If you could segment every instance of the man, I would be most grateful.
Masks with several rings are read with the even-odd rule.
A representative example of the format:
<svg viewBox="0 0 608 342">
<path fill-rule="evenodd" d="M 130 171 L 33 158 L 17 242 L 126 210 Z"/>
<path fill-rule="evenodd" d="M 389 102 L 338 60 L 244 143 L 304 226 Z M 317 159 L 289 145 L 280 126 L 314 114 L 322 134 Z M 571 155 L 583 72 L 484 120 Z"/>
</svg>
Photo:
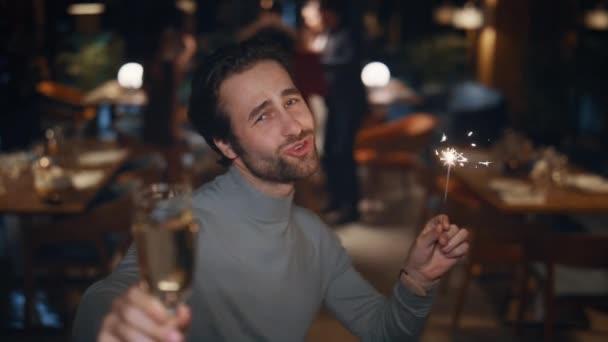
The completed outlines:
<svg viewBox="0 0 608 342">
<path fill-rule="evenodd" d="M 324 68 L 327 84 L 326 105 L 328 109 L 325 134 L 323 163 L 326 176 L 326 186 L 329 196 L 329 202 L 323 209 L 332 223 L 341 224 L 357 220 L 359 216 L 358 210 L 359 194 L 355 160 L 353 155 L 354 151 L 355 136 L 363 117 L 367 114 L 368 108 L 366 91 L 360 78 L 361 66 L 360 48 L 357 43 L 362 39 L 356 39 L 356 28 L 349 21 L 349 16 L 344 13 L 354 10 L 352 1 L 324 0 L 320 2 L 323 25 L 326 33 L 327 41 L 321 53 L 321 62 Z"/>
<path fill-rule="evenodd" d="M 446 216 L 436 217 L 428 223 L 414 244 L 395 285 L 393 297 L 387 299 L 375 291 L 355 270 L 336 236 L 312 212 L 293 205 L 294 181 L 310 175 L 318 169 L 319 162 L 313 139 L 314 127 L 312 115 L 291 79 L 283 59 L 272 49 L 250 42 L 220 50 L 208 58 L 194 81 L 190 107 L 190 118 L 199 131 L 229 166 L 228 172 L 198 190 L 193 199 L 195 216 L 200 222 L 196 266 L 191 298 L 171 316 L 161 304 L 138 286 L 138 272 L 135 253 L 132 248 L 120 266 L 107 278 L 93 285 L 84 296 L 75 320 L 74 335 L 75 341 L 89 341 L 98 336 L 100 341 L 181 341 L 187 336 L 192 341 L 303 341 L 315 317 L 323 304 L 351 331 L 363 340 L 400 341 L 417 338 L 432 304 L 432 288 L 439 278 L 465 254 L 468 248 L 466 230 L 449 224 Z"/>
</svg>

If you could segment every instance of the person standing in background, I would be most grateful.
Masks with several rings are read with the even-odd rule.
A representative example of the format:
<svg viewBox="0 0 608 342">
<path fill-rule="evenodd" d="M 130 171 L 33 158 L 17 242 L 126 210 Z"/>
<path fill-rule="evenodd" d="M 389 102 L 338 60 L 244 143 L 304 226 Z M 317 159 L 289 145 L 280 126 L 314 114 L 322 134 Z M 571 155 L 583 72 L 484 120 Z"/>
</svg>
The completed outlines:
<svg viewBox="0 0 608 342">
<path fill-rule="evenodd" d="M 355 136 L 363 117 L 368 111 L 366 92 L 359 75 L 361 70 L 360 39 L 357 39 L 355 26 L 350 23 L 345 11 L 349 9 L 350 2 L 335 0 L 323 0 L 320 4 L 323 23 L 327 40 L 321 52 L 321 62 L 324 68 L 328 89 L 326 97 L 326 104 L 328 111 L 325 136 L 323 164 L 326 175 L 326 182 L 329 195 L 329 202 L 323 210 L 327 213 L 334 213 L 327 218 L 331 224 L 341 224 L 357 220 L 359 216 L 358 210 L 359 190 L 355 163 L 353 155 Z"/>
</svg>

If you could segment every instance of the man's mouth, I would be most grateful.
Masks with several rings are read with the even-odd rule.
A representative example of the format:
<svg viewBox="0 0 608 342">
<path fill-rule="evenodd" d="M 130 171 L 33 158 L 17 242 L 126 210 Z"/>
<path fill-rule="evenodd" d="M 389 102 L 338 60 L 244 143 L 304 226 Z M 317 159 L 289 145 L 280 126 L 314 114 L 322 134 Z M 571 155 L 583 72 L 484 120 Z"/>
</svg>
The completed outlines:
<svg viewBox="0 0 608 342">
<path fill-rule="evenodd" d="M 312 150 L 313 146 L 313 141 L 312 136 L 308 136 L 288 146 L 285 150 L 285 154 L 295 157 L 301 157 L 306 155 Z"/>
</svg>

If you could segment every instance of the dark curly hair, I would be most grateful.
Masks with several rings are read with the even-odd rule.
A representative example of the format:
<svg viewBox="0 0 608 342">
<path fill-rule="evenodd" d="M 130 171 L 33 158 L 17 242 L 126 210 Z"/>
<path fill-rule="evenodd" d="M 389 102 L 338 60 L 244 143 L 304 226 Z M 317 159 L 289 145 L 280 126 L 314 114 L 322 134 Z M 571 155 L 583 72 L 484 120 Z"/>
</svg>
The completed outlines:
<svg viewBox="0 0 608 342">
<path fill-rule="evenodd" d="M 192 83 L 192 89 L 189 102 L 188 118 L 197 131 L 206 141 L 221 157 L 219 163 L 225 166 L 230 164 L 231 160 L 223 155 L 215 144 L 214 139 L 225 141 L 231 144 L 237 154 L 241 154 L 242 150 L 236 137 L 233 133 L 229 116 L 221 107 L 219 103 L 219 92 L 222 82 L 232 75 L 244 72 L 252 67 L 258 62 L 268 60 L 277 62 L 292 76 L 286 53 L 272 42 L 262 39 L 253 39 L 237 45 L 231 45 L 221 48 L 204 58 L 203 62 L 194 75 Z"/>
</svg>

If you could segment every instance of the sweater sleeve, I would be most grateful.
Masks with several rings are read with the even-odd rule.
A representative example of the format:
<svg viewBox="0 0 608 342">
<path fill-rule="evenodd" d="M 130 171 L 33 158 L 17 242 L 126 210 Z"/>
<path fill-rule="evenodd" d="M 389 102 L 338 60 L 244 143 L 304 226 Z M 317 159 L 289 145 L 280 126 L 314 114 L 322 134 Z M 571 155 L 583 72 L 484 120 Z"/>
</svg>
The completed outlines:
<svg viewBox="0 0 608 342">
<path fill-rule="evenodd" d="M 131 246 L 120 265 L 107 277 L 95 283 L 88 288 L 84 294 L 79 304 L 73 326 L 72 337 L 74 342 L 87 341 L 95 341 L 105 315 L 110 311 L 113 300 L 125 292 L 138 281 L 139 277 L 135 247 Z"/>
<path fill-rule="evenodd" d="M 432 305 L 434 290 L 429 291 L 426 297 L 421 297 L 416 295 L 397 280 L 390 297 L 386 298 L 370 285 L 354 268 L 349 257 L 336 236 L 326 228 L 327 232 L 323 246 L 325 274 L 326 280 L 325 305 L 343 325 L 363 341 L 418 341 Z"/>
</svg>

